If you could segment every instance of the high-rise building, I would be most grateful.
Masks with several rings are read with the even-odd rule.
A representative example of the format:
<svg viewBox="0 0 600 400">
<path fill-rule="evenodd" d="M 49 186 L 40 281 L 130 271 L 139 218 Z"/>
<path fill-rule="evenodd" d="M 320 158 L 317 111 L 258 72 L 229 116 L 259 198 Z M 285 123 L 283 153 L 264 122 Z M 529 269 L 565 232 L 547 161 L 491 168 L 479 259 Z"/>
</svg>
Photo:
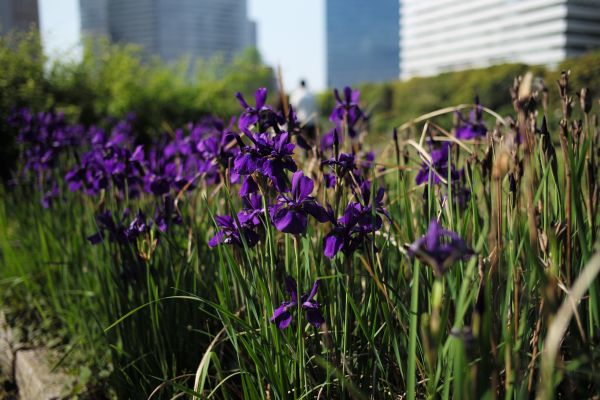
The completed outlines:
<svg viewBox="0 0 600 400">
<path fill-rule="evenodd" d="M 208 58 L 221 54 L 227 61 L 245 48 L 255 46 L 255 28 L 253 22 L 248 20 L 246 0 L 80 0 L 82 36 L 87 37 L 105 36 L 114 42 L 139 44 L 147 55 L 156 55 L 167 61 L 173 61 L 184 56 Z"/>
<path fill-rule="evenodd" d="M 32 28 L 39 29 L 39 17 L 37 0 L 0 0 L 0 35 L 7 33 L 13 30 L 24 31 L 28 30 Z"/>
<path fill-rule="evenodd" d="M 521 62 L 531 64 L 554 65 L 567 57 L 580 55 L 590 49 L 600 47 L 600 0 L 401 0 L 401 32 L 400 46 L 402 56 L 400 62 L 401 77 L 425 76 L 447 71 L 481 67 L 504 62 Z"/>
<path fill-rule="evenodd" d="M 397 79 L 399 74 L 399 0 L 326 0 L 327 80 L 328 87 L 341 87 L 362 82 L 370 82 Z"/>
</svg>

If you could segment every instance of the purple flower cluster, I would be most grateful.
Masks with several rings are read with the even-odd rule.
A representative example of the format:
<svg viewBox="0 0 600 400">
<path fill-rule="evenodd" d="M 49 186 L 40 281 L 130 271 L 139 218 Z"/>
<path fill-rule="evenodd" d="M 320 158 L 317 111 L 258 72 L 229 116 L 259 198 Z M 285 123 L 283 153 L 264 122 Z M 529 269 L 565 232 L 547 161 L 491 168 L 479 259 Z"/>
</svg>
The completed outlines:
<svg viewBox="0 0 600 400">
<path fill-rule="evenodd" d="M 241 94 L 236 94 L 243 109 L 239 122 L 239 126 L 244 135 L 233 134 L 240 150 L 233 158 L 233 173 L 243 178 L 239 194 L 243 198 L 244 208 L 237 215 L 237 222 L 229 216 L 217 216 L 216 221 L 219 229 L 210 242 L 211 247 L 222 243 L 242 245 L 241 237 L 245 238 L 247 245 L 252 246 L 259 242 L 261 226 L 268 218 L 278 230 L 285 233 L 296 234 L 303 234 L 307 228 L 309 214 L 322 223 L 331 219 L 326 210 L 311 196 L 314 186 L 314 181 L 299 171 L 293 158 L 295 146 L 291 141 L 290 134 L 284 130 L 282 125 L 287 121 L 266 104 L 267 90 L 263 88 L 256 91 L 256 106 L 252 107 L 248 105 Z M 271 203 L 266 197 L 267 208 L 263 207 L 263 197 L 258 195 L 259 189 L 262 193 L 277 192 Z M 288 176 L 289 171 L 293 173 L 291 185 Z"/>
<path fill-rule="evenodd" d="M 16 111 L 9 117 L 8 124 L 18 130 L 17 142 L 21 144 L 22 148 L 21 155 L 24 166 L 23 174 L 31 172 L 35 175 L 38 188 L 43 194 L 41 203 L 44 208 L 50 207 L 52 201 L 60 196 L 59 187 L 55 176 L 51 173 L 58 163 L 61 154 L 78 145 L 81 141 L 85 131 L 81 125 L 70 125 L 65 122 L 63 114 L 52 111 L 34 114 L 27 109 L 21 109 Z"/>
<path fill-rule="evenodd" d="M 244 209 L 238 212 L 235 219 L 227 215 L 217 216 L 216 221 L 218 230 L 210 241 L 211 247 L 221 243 L 241 246 L 243 237 L 247 245 L 252 246 L 259 242 L 263 224 L 270 221 L 276 229 L 284 233 L 299 235 L 307 231 L 310 216 L 321 223 L 332 223 L 332 228 L 324 241 L 325 256 L 332 258 L 340 251 L 349 255 L 367 240 L 370 235 L 382 227 L 382 215 L 388 216 L 383 204 L 384 191 L 382 187 L 371 200 L 371 182 L 365 178 L 374 161 L 374 153 L 369 152 L 362 155 L 358 164 L 356 154 L 336 153 L 332 158 L 322 161 L 321 165 L 332 170 L 332 174 L 324 174 L 324 186 L 331 189 L 343 181 L 354 193 L 354 200 L 347 205 L 343 215 L 338 219 L 329 205 L 326 209 L 312 196 L 316 183 L 298 169 L 293 157 L 295 144 L 291 142 L 289 133 L 283 129 L 281 116 L 276 114 L 271 107 L 265 104 L 267 93 L 265 89 L 259 89 L 256 93 L 256 107 L 250 107 L 239 93 L 237 96 L 243 108 L 239 126 L 245 132 L 243 136 L 235 136 L 240 149 L 233 162 L 233 172 L 243 177 L 240 194 L 244 200 Z M 346 122 L 354 126 L 364 115 L 358 106 L 359 92 L 346 88 L 344 101 L 336 91 L 337 103 L 331 118 L 336 123 Z M 264 199 L 256 194 L 259 190 L 265 196 L 275 191 L 273 196 Z M 288 175 L 293 172 L 290 185 Z M 337 134 L 334 130 L 334 141 L 337 141 Z"/>
<path fill-rule="evenodd" d="M 79 125 L 70 125 L 65 122 L 63 114 L 52 111 L 47 112 L 33 113 L 27 109 L 21 109 L 14 112 L 9 118 L 9 124 L 18 130 L 17 141 L 23 145 L 22 156 L 26 170 L 30 170 L 39 175 L 55 166 L 59 156 L 65 149 L 78 145 L 83 135 L 83 128 Z"/>
<path fill-rule="evenodd" d="M 174 202 L 170 196 L 165 196 L 161 204 L 157 207 L 153 219 L 147 220 L 142 210 L 138 210 L 138 212 L 128 225 L 124 222 L 130 215 L 129 209 L 126 209 L 120 220 L 115 220 L 111 211 L 105 211 L 96 215 L 96 224 L 98 228 L 97 232 L 87 238 L 90 243 L 95 245 L 101 243 L 104 239 L 108 237 L 109 241 L 122 245 L 133 243 L 139 238 L 150 232 L 154 225 L 159 233 L 164 233 L 173 225 L 182 225 L 182 220 L 181 216 L 176 209 Z"/>
<path fill-rule="evenodd" d="M 146 192 L 151 192 L 156 195 L 162 195 L 174 190 L 193 189 L 201 178 L 208 185 L 220 183 L 227 171 L 231 170 L 234 156 L 240 151 L 235 145 L 235 139 L 229 127 L 225 127 L 221 120 L 213 118 L 208 118 L 197 124 L 189 124 L 187 128 L 188 135 L 183 129 L 176 130 L 173 138 L 166 138 L 151 147 L 148 153 L 144 183 Z M 237 176 L 231 172 L 230 177 L 233 182 L 237 182 Z"/>
<path fill-rule="evenodd" d="M 424 160 L 415 178 L 415 180 L 418 185 L 431 183 L 435 185 L 445 182 L 447 191 L 452 187 L 452 201 L 457 204 L 463 206 L 470 200 L 471 194 L 470 190 L 464 185 L 464 177 L 463 170 L 457 170 L 451 158 L 451 154 L 452 146 L 451 142 L 443 142 L 438 147 L 433 148 L 431 139 L 429 142 L 431 162 Z M 483 109 L 477 97 L 475 99 L 475 107 L 471 110 L 469 118 L 465 119 L 458 111 L 456 112 L 458 123 L 456 130 L 456 138 L 460 140 L 467 140 L 478 139 L 486 136 L 487 132 L 487 128 L 483 121 Z M 444 194 L 441 199 L 444 204 L 448 198 L 448 194 Z"/>
<path fill-rule="evenodd" d="M 80 157 L 80 162 L 65 174 L 65 179 L 71 191 L 83 190 L 87 195 L 97 195 L 101 191 L 114 186 L 121 197 L 127 189 L 127 196 L 134 197 L 139 195 L 143 188 L 144 164 L 144 154 L 141 145 L 131 150 L 131 125 L 127 123 L 118 123 L 108 139 L 101 130 L 91 129 L 91 149 Z"/>
<path fill-rule="evenodd" d="M 235 129 L 235 118 L 227 126 L 220 120 L 208 118 L 167 135 L 146 146 L 136 143 L 133 118 L 116 123 L 110 130 L 67 124 L 61 115 L 52 113 L 34 115 L 26 111 L 16 113 L 11 122 L 20 129 L 19 138 L 27 158 L 26 168 L 42 176 L 49 170 L 62 180 L 43 187 L 43 204 L 49 207 L 52 198 L 58 197 L 62 187 L 91 196 L 111 196 L 119 205 L 134 197 L 149 197 L 156 206 L 148 219 L 141 208 L 133 217 L 128 209 L 118 218 L 113 211 L 104 209 L 95 216 L 97 231 L 86 239 L 94 245 L 107 240 L 120 246 L 135 245 L 139 239 L 150 240 L 183 222 L 175 200 L 200 185 L 238 184 L 242 207 L 236 213 L 215 216 L 216 231 L 208 242 L 209 248 L 224 244 L 253 247 L 261 241 L 269 225 L 285 234 L 302 235 L 307 232 L 311 219 L 332 226 L 323 241 L 325 257 L 332 258 L 340 252 L 348 256 L 362 246 L 371 243 L 374 233 L 382 227 L 383 217 L 390 218 L 383 205 L 384 189 L 380 188 L 372 194 L 372 182 L 368 179 L 374 163 L 374 153 L 361 151 L 360 141 L 353 141 L 348 153 L 340 152 L 340 134 L 356 139 L 362 122 L 367 118 L 359 106 L 359 91 L 345 88 L 342 96 L 335 90 L 336 104 L 329 119 L 336 125 L 330 133 L 332 153 L 326 159 L 319 153 L 321 169 L 328 168 L 330 173 L 323 173 L 323 184 L 319 185 L 296 166 L 295 146 L 309 147 L 300 135 L 294 111 L 290 108 L 287 114 L 278 113 L 266 103 L 268 90 L 261 88 L 255 92 L 255 104 L 250 106 L 239 92 L 236 96 L 243 108 Z M 291 323 L 293 308 L 301 308 L 312 325 L 319 327 L 324 321 L 315 297 L 319 283 L 317 279 L 309 293 L 300 294 L 292 277 L 286 279 L 285 287 L 290 299 L 277 308 L 271 320 L 283 329 Z M 75 163 L 58 162 L 59 153 L 70 151 Z M 343 215 L 337 215 L 327 201 L 333 197 Z M 325 207 L 315 198 L 317 194 L 323 196 Z M 339 204 L 346 198 L 350 199 L 346 205 Z"/>
<path fill-rule="evenodd" d="M 126 189 L 128 197 L 134 197 L 145 191 L 159 197 L 173 192 L 194 188 L 200 179 L 210 185 L 220 182 L 225 173 L 232 167 L 234 156 L 240 151 L 235 145 L 235 139 L 231 131 L 218 119 L 210 118 L 195 124 L 189 124 L 186 130 L 180 129 L 176 130 L 172 138 L 167 136 L 150 146 L 135 146 L 130 120 L 117 124 L 108 139 L 102 130 L 92 127 L 87 134 L 90 149 L 79 157 L 79 162 L 68 171 L 65 177 L 71 191 L 83 190 L 86 194 L 95 195 L 104 189 L 115 188 L 120 196 L 124 197 Z M 231 174 L 231 181 L 236 182 L 236 174 Z"/>
<path fill-rule="evenodd" d="M 181 224 L 181 217 L 177 211 L 172 196 L 174 192 L 192 188 L 202 179 L 207 185 L 219 183 L 225 176 L 233 183 L 239 179 L 232 170 L 234 157 L 240 153 L 232 131 L 216 118 L 207 118 L 195 124 L 189 124 L 186 130 L 176 130 L 172 138 L 166 137 L 149 146 L 136 145 L 133 128 L 134 116 L 116 123 L 108 135 L 100 128 L 93 126 L 87 129 L 79 125 L 69 125 L 62 115 L 52 112 L 34 114 L 25 109 L 14 112 L 9 121 L 19 131 L 18 140 L 21 145 L 25 167 L 23 173 L 33 172 L 42 195 L 41 203 L 45 207 L 51 206 L 53 199 L 60 197 L 63 185 L 73 192 L 80 191 L 87 195 L 94 196 L 109 190 L 120 200 L 130 199 L 146 193 L 157 197 L 154 215 L 150 222 L 142 224 L 147 230 L 154 226 L 159 232 L 166 232 L 170 226 Z M 114 220 L 111 211 L 104 211 L 97 216 L 98 232 L 88 238 L 94 245 L 106 237 L 117 243 L 124 244 L 132 241 L 141 235 L 124 226 L 122 221 L 129 215 L 127 211 L 120 221 Z M 144 214 L 139 214 L 133 222 L 140 222 Z M 73 157 L 60 157 L 66 152 Z M 72 159 L 77 161 L 73 164 L 67 164 Z"/>
</svg>

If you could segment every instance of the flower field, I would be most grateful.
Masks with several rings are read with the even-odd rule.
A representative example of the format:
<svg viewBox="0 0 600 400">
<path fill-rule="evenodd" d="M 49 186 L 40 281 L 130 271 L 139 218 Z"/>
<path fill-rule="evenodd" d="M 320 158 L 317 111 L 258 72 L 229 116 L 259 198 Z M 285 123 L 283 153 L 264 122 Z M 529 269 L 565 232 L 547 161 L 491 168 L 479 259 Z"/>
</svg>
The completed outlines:
<svg viewBox="0 0 600 400">
<path fill-rule="evenodd" d="M 408 121 L 383 137 L 369 138 L 369 112 L 356 89 L 335 90 L 335 104 L 318 138 L 307 137 L 286 99 L 278 110 L 265 87 L 257 89 L 253 100 L 238 93 L 239 113 L 226 120 L 208 116 L 150 139 L 135 130 L 136 115 L 98 125 L 76 125 L 54 109 L 39 113 L 16 107 L 7 123 L 18 132 L 19 164 L 13 179 L 0 188 L 0 294 L 12 324 L 23 327 L 24 341 L 58 349 L 63 356 L 58 364 L 78 378 L 72 394 L 81 398 L 137 398 L 302 399 L 468 399 L 591 398 L 600 392 L 600 329 L 598 212 L 600 142 L 596 104 L 589 89 L 569 87 L 569 72 L 563 72 L 549 88 L 529 74 L 516 78 L 510 90 L 514 111 L 502 116 L 479 103 L 450 106 Z M 557 97 L 562 109 L 550 118 L 547 98 Z"/>
</svg>

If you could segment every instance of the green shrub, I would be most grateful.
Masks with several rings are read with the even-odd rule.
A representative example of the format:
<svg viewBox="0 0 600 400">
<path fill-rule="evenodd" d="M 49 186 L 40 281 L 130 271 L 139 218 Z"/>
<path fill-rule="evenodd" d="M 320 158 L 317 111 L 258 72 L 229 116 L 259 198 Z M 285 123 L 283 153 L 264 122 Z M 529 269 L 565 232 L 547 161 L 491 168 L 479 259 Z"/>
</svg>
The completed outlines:
<svg viewBox="0 0 600 400">
<path fill-rule="evenodd" d="M 44 74 L 44 58 L 40 41 L 38 36 L 32 33 L 12 33 L 4 37 L 0 36 L 0 176 L 7 177 L 9 168 L 14 165 L 16 154 L 14 143 L 14 134 L 8 125 L 6 119 L 14 108 L 28 106 L 36 109 L 47 107 L 50 103 L 47 97 L 47 84 Z"/>
<path fill-rule="evenodd" d="M 271 89 L 275 86 L 272 69 L 264 65 L 258 52 L 254 49 L 248 49 L 228 64 L 220 58 L 193 64 L 189 60 L 183 59 L 176 63 L 168 65 L 155 58 L 143 61 L 141 49 L 133 45 L 116 45 L 103 40 L 85 43 L 82 60 L 54 60 L 43 70 L 46 63 L 38 34 L 32 33 L 11 35 L 0 39 L 0 159 L 0 172 L 5 178 L 14 164 L 16 155 L 14 139 L 16 133 L 5 122 L 15 107 L 28 107 L 35 111 L 53 107 L 63 111 L 71 122 L 79 122 L 85 125 L 102 124 L 107 116 L 121 118 L 133 112 L 136 116 L 136 130 L 146 139 L 165 130 L 169 130 L 209 114 L 224 117 L 239 112 L 239 105 L 234 95 L 238 90 L 251 99 L 256 88 L 263 86 Z"/>
<path fill-rule="evenodd" d="M 369 83 L 360 85 L 362 100 L 371 106 L 371 131 L 383 134 L 389 134 L 393 128 L 419 115 L 449 106 L 472 102 L 476 94 L 484 105 L 502 114 L 511 114 L 513 110 L 509 90 L 515 77 L 530 71 L 543 80 L 544 84 L 550 91 L 554 91 L 556 77 L 561 70 L 571 70 L 573 74 L 572 87 L 588 87 L 595 94 L 600 93 L 600 50 L 577 58 L 569 59 L 561 63 L 554 69 L 541 66 L 530 66 L 523 64 L 503 64 L 485 68 L 445 73 L 432 77 L 416 77 L 406 81 L 397 81 L 381 83 Z M 333 95 L 329 92 L 318 95 L 318 102 L 322 115 L 328 115 L 333 105 Z M 557 123 L 556 115 L 560 115 L 560 105 L 556 96 L 550 96 L 549 119 L 552 125 Z"/>
</svg>

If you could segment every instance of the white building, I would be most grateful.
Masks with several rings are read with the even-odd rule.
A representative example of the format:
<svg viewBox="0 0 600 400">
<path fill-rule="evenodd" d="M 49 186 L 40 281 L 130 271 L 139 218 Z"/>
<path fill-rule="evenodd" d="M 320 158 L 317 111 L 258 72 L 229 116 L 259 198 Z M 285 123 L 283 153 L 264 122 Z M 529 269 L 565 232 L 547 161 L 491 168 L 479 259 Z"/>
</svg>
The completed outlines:
<svg viewBox="0 0 600 400">
<path fill-rule="evenodd" d="M 600 0 L 399 0 L 401 17 L 400 32 L 400 74 L 403 79 L 415 76 L 435 75 L 441 72 L 481 67 L 508 62 L 553 65 L 568 57 L 580 55 L 591 49 L 600 47 Z"/>
</svg>

